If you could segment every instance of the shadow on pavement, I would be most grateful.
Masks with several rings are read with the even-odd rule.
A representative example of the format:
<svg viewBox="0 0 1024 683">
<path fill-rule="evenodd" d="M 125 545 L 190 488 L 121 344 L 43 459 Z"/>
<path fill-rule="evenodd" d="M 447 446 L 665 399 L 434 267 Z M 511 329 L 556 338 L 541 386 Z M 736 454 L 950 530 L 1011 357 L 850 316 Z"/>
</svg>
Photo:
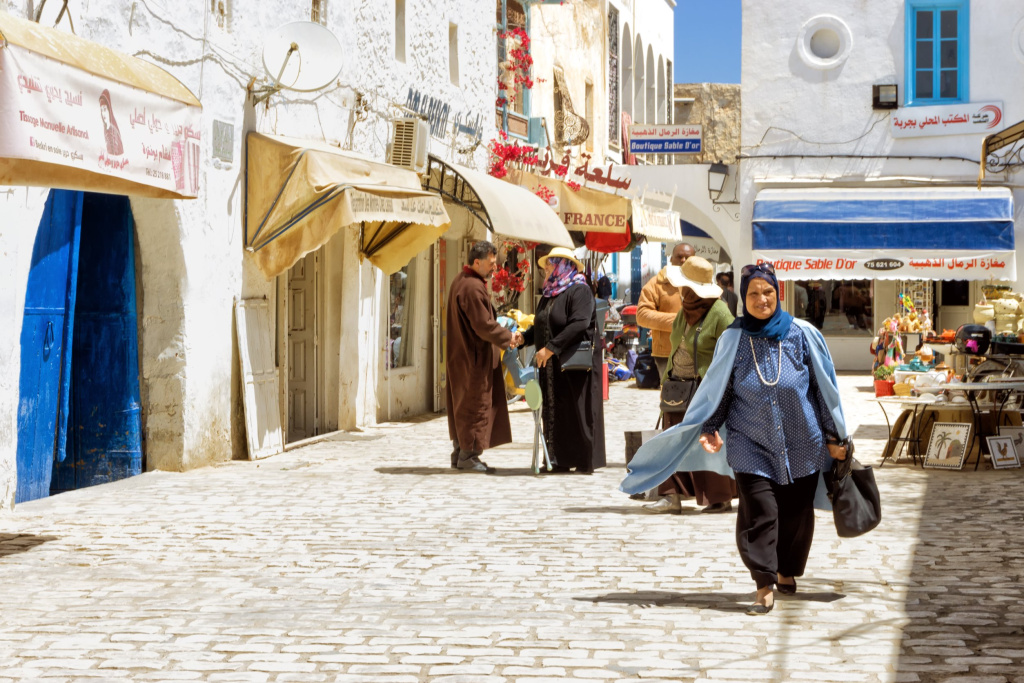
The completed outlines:
<svg viewBox="0 0 1024 683">
<path fill-rule="evenodd" d="M 641 506 L 649 501 L 638 501 L 634 505 L 608 506 L 570 507 L 563 508 L 563 512 L 574 514 L 610 513 L 632 515 L 641 515 L 655 517 L 656 514 L 645 512 Z"/>
<path fill-rule="evenodd" d="M 567 513 L 574 514 L 610 513 L 619 514 L 638 514 L 651 517 L 659 517 L 700 516 L 704 518 L 734 514 L 734 511 L 724 513 L 704 514 L 701 507 L 684 507 L 681 513 L 651 513 L 643 510 L 642 506 L 654 501 L 638 500 L 632 505 L 612 506 L 567 507 L 562 510 Z"/>
<path fill-rule="evenodd" d="M 532 477 L 539 476 L 534 474 L 531 468 L 498 468 L 495 473 L 487 475 L 456 470 L 449 467 L 379 467 L 374 470 L 383 474 L 424 476 L 429 475 L 445 475 L 474 477 L 528 476 Z"/>
<path fill-rule="evenodd" d="M 864 440 L 876 440 L 885 441 L 888 437 L 888 430 L 884 424 L 861 424 L 851 436 L 855 441 Z"/>
<path fill-rule="evenodd" d="M 28 551 L 49 541 L 57 540 L 56 536 L 40 536 L 29 534 L 0 534 L 0 558 Z"/>
<path fill-rule="evenodd" d="M 907 623 L 903 628 L 895 670 L 897 676 L 919 676 L 921 680 L 934 680 L 926 676 L 958 677 L 955 680 L 1024 681 L 1024 548 L 1019 531 L 1024 522 L 1024 481 L 1019 470 L 973 472 L 965 466 L 963 471 L 928 471 L 905 601 Z"/>
<path fill-rule="evenodd" d="M 614 593 L 590 597 L 578 597 L 573 599 L 581 602 L 623 604 L 646 608 L 670 606 L 689 606 L 700 609 L 708 609 L 730 613 L 743 613 L 754 598 L 754 592 L 736 593 L 726 592 L 684 593 L 664 591 L 640 591 L 628 593 Z M 776 596 L 779 601 L 830 603 L 842 599 L 845 595 L 833 592 L 803 592 L 793 596 Z"/>
</svg>

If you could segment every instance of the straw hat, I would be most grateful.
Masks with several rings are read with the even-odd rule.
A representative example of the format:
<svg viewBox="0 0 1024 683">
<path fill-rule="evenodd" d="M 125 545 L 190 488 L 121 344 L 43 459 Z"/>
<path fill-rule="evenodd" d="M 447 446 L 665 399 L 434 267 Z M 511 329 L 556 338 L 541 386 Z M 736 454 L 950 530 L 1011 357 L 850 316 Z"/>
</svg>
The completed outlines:
<svg viewBox="0 0 1024 683">
<path fill-rule="evenodd" d="M 720 298 L 723 290 L 714 281 L 714 267 L 710 262 L 701 257 L 694 256 L 689 258 L 678 268 L 670 266 L 666 269 L 666 277 L 673 286 L 680 287 L 688 287 L 693 290 L 695 294 L 701 298 Z"/>
<path fill-rule="evenodd" d="M 584 267 L 581 261 L 577 259 L 572 250 L 564 247 L 555 247 L 546 255 L 538 259 L 538 264 L 541 268 L 545 267 L 549 258 L 562 258 L 570 261 L 574 263 L 578 271 L 583 272 Z"/>
</svg>

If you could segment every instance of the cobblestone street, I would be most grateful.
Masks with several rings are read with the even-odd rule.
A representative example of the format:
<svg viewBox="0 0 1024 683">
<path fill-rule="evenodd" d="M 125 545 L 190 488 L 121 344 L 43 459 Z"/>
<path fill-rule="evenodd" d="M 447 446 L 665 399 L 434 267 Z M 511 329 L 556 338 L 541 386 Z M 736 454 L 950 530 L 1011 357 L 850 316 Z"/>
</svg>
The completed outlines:
<svg viewBox="0 0 1024 683">
<path fill-rule="evenodd" d="M 529 469 L 532 416 L 523 406 L 512 414 L 516 443 L 484 454 L 498 476 L 457 473 L 447 468 L 450 449 L 444 416 L 342 436 L 259 462 L 236 462 L 182 474 L 156 473 L 24 504 L 0 526 L 0 681 L 24 680 L 461 682 L 474 683 L 565 681 L 921 681 L 1024 682 L 1024 553 L 1020 539 L 1024 477 L 1021 470 L 940 472 L 900 463 L 877 470 L 886 518 L 876 531 L 857 539 L 839 540 L 828 515 L 819 512 L 815 542 L 800 590 L 764 618 L 744 615 L 754 587 L 734 548 L 734 514 L 703 516 L 689 500 L 682 515 L 650 516 L 616 489 L 625 471 L 623 430 L 651 428 L 657 417 L 657 392 L 613 385 L 606 413 L 610 467 L 594 475 L 533 476 Z M 843 376 L 844 401 L 862 462 L 877 464 L 886 430 L 866 377 Z"/>
</svg>

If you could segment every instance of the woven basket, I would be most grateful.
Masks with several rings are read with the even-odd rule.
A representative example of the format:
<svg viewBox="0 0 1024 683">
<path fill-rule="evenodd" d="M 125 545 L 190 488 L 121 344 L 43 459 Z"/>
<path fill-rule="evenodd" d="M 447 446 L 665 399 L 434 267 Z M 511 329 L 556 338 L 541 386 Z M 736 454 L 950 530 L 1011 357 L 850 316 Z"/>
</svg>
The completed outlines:
<svg viewBox="0 0 1024 683">
<path fill-rule="evenodd" d="M 905 382 L 901 382 L 893 385 L 893 391 L 896 396 L 906 397 L 911 395 L 911 385 Z"/>
</svg>

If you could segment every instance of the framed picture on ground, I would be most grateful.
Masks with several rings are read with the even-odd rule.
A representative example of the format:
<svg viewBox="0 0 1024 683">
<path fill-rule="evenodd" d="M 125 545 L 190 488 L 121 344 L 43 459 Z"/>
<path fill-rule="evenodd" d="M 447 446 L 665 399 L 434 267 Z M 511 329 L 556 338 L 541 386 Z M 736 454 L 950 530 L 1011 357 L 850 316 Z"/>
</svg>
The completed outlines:
<svg viewBox="0 0 1024 683">
<path fill-rule="evenodd" d="M 971 423 L 935 422 L 933 426 L 923 467 L 960 470 L 966 458 L 970 443 Z"/>
<path fill-rule="evenodd" d="M 987 441 L 993 467 L 999 469 L 1020 467 L 1020 453 L 1024 451 L 1024 427 L 999 427 L 999 437 L 988 437 Z M 1009 441 L 1008 445 L 1003 442 Z"/>
</svg>

